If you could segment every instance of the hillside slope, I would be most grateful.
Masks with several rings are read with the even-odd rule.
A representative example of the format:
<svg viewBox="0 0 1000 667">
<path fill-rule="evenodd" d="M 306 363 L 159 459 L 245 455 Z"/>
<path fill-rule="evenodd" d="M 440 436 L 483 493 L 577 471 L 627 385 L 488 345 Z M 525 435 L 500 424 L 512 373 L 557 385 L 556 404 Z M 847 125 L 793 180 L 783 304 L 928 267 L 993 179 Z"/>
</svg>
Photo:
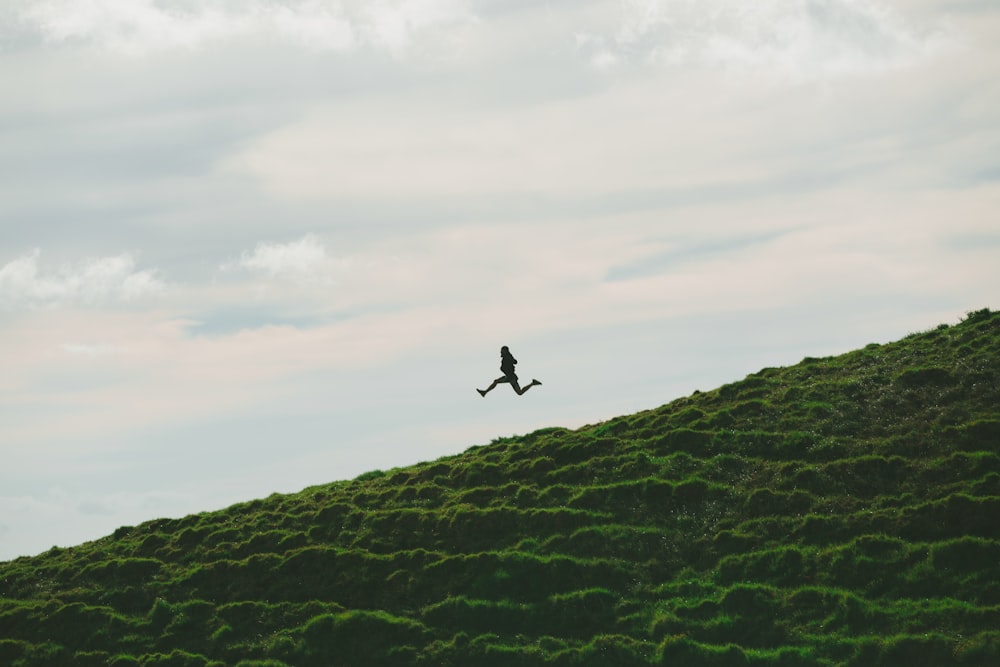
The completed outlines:
<svg viewBox="0 0 1000 667">
<path fill-rule="evenodd" d="M 860 665 L 1000 665 L 1000 314 L 983 310 L 962 321 L 889 344 L 757 373 L 746 379 L 644 412 L 572 431 L 552 428 L 470 449 L 461 455 L 175 520 L 153 521 L 74 548 L 0 564 L 0 665 L 286 666 L 469 665 Z"/>
</svg>

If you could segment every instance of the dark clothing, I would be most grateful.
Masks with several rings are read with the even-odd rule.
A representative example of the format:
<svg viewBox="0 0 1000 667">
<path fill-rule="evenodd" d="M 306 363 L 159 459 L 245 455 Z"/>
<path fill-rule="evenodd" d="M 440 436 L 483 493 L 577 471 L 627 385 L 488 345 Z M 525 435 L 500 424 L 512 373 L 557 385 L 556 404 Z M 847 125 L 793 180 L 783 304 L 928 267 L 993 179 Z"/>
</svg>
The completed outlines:
<svg viewBox="0 0 1000 667">
<path fill-rule="evenodd" d="M 502 355 L 502 359 L 500 369 L 508 379 L 517 379 L 514 368 L 518 361 L 510 354 L 508 353 Z"/>
</svg>

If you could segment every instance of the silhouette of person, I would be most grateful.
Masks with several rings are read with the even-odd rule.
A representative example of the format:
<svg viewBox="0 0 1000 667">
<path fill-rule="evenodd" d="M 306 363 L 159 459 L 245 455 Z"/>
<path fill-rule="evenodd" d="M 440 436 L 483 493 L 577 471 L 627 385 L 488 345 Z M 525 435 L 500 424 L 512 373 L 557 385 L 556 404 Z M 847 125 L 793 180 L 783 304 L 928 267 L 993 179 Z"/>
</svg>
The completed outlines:
<svg viewBox="0 0 1000 667">
<path fill-rule="evenodd" d="M 500 369 L 504 375 L 494 380 L 490 386 L 485 390 L 479 389 L 475 390 L 483 397 L 500 383 L 509 383 L 518 395 L 522 395 L 533 386 L 543 384 L 534 378 L 526 387 L 520 387 L 516 373 L 514 368 L 517 362 L 510 352 L 508 346 L 503 346 L 500 353 L 501 359 Z"/>
</svg>

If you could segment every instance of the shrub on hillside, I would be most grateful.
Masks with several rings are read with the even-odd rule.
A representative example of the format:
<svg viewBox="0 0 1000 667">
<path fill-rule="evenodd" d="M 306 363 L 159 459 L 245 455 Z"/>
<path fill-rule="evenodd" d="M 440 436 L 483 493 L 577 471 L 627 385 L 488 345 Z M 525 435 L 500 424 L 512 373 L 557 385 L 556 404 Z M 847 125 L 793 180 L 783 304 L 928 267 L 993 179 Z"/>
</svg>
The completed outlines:
<svg viewBox="0 0 1000 667">
<path fill-rule="evenodd" d="M 27 652 L 29 646 L 26 642 L 9 639 L 0 639 L 0 664 L 12 664 Z"/>
<path fill-rule="evenodd" d="M 722 645 L 715 645 L 703 644 L 684 637 L 669 637 L 660 644 L 658 650 L 659 664 L 668 667 L 672 665 L 689 665 L 701 667 L 741 667 L 749 665 L 746 653 L 739 647 L 732 644 Z"/>
<path fill-rule="evenodd" d="M 107 664 L 107 667 L 141 667 L 142 664 L 138 658 L 130 655 L 119 655 L 110 659 Z"/>
<path fill-rule="evenodd" d="M 339 664 L 348 667 L 374 667 L 407 664 L 399 648 L 424 645 L 428 630 L 418 622 L 379 611 L 350 611 L 339 614 L 326 614 L 312 619 L 301 631 L 301 636 L 296 652 L 302 664 L 308 666 L 325 667 L 332 664 Z"/>
<path fill-rule="evenodd" d="M 223 662 L 215 661 L 211 661 L 204 656 L 183 651 L 178 649 L 175 649 L 167 654 L 154 654 L 147 656 L 142 659 L 142 667 L 225 667 Z"/>
</svg>

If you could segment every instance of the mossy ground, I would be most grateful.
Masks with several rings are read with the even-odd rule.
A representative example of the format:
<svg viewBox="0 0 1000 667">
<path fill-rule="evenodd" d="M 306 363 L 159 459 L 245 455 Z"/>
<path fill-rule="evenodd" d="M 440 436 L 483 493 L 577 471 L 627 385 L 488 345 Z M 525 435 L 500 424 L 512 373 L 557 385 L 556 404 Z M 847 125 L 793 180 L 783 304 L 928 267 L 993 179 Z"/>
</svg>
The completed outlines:
<svg viewBox="0 0 1000 667">
<path fill-rule="evenodd" d="M 746 379 L 644 412 L 572 431 L 552 428 L 470 449 L 461 455 L 234 506 L 226 510 L 126 527 L 99 541 L 0 564 L 0 665 L 100 666 L 555 665 L 996 666 L 1000 654 L 1000 314 L 981 310 L 960 323 L 838 356 L 762 371 Z"/>
</svg>

